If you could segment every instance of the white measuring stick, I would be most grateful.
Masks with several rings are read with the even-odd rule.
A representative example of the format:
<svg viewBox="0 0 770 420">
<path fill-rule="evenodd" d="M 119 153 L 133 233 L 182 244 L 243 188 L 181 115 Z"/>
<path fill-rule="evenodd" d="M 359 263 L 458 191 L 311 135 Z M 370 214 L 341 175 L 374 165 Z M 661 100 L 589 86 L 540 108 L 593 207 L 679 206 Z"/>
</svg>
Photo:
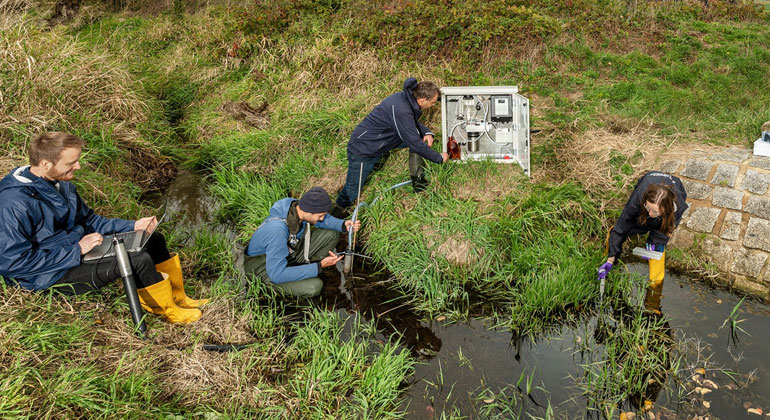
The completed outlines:
<svg viewBox="0 0 770 420">
<path fill-rule="evenodd" d="M 635 247 L 632 251 L 633 254 L 642 257 L 644 257 L 655 260 L 660 260 L 664 254 L 661 252 L 649 250 L 641 247 Z"/>
</svg>

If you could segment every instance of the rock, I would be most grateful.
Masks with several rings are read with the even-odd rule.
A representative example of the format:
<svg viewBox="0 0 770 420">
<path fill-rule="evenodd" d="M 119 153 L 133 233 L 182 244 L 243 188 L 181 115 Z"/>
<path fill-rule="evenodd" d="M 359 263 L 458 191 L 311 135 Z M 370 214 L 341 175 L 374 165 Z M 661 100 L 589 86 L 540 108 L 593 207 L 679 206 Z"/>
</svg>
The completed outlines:
<svg viewBox="0 0 770 420">
<path fill-rule="evenodd" d="M 708 199 L 712 192 L 712 188 L 710 185 L 687 179 L 682 179 L 682 182 L 688 197 L 692 199 L 703 200 Z"/>
<path fill-rule="evenodd" d="M 754 196 L 750 196 L 745 208 L 745 211 L 762 218 L 766 219 L 770 219 L 770 199 L 759 197 Z"/>
<path fill-rule="evenodd" d="M 749 220 L 747 229 L 744 237 L 743 244 L 745 247 L 760 249 L 770 252 L 770 221 L 752 217 Z"/>
<path fill-rule="evenodd" d="M 767 169 L 770 170 L 770 158 L 762 157 L 754 157 L 749 163 L 750 166 L 763 169 Z"/>
<path fill-rule="evenodd" d="M 735 289 L 747 294 L 764 298 L 768 296 L 768 291 L 767 287 L 759 283 L 750 280 L 742 276 L 735 276 L 732 282 L 732 287 Z"/>
<path fill-rule="evenodd" d="M 706 238 L 702 243 L 702 248 L 704 252 L 714 264 L 716 264 L 722 271 L 727 271 L 733 251 L 731 247 L 727 246 L 717 239 Z"/>
<path fill-rule="evenodd" d="M 716 187 L 713 194 L 712 203 L 714 206 L 727 208 L 737 210 L 742 210 L 742 201 L 744 194 L 742 191 L 720 187 Z"/>
<path fill-rule="evenodd" d="M 719 164 L 715 173 L 710 182 L 712 184 L 717 184 L 715 185 L 734 187 L 736 178 L 739 170 L 739 166 L 728 164 Z"/>
<path fill-rule="evenodd" d="M 662 163 L 659 167 L 660 172 L 665 172 L 671 174 L 675 174 L 681 164 L 681 161 L 675 160 L 671 161 L 669 161 Z"/>
<path fill-rule="evenodd" d="M 746 249 L 737 249 L 734 254 L 733 262 L 731 267 L 731 271 L 737 274 L 749 276 L 755 278 L 758 276 L 768 257 L 768 254 L 760 251 L 750 251 Z"/>
<path fill-rule="evenodd" d="M 752 155 L 751 151 L 742 148 L 731 146 L 720 153 L 716 153 L 712 155 L 712 159 L 717 160 L 732 161 L 730 162 L 740 163 L 748 159 Z"/>
<path fill-rule="evenodd" d="M 756 194 L 764 195 L 767 191 L 770 184 L 770 174 L 756 171 L 752 170 L 747 170 L 746 174 L 741 184 L 741 188 L 749 191 Z"/>
<path fill-rule="evenodd" d="M 681 175 L 687 177 L 703 181 L 707 179 L 712 167 L 712 163 L 704 160 L 690 159 L 685 164 L 685 168 L 682 170 Z"/>
<path fill-rule="evenodd" d="M 681 249 L 686 249 L 691 247 L 694 242 L 695 234 L 687 229 L 676 229 L 672 235 L 671 240 L 671 245 Z"/>
<path fill-rule="evenodd" d="M 689 228 L 699 232 L 704 232 L 711 233 L 722 210 L 713 208 L 700 207 L 693 210 L 688 220 L 687 225 Z"/>
<path fill-rule="evenodd" d="M 733 241 L 738 240 L 740 234 L 742 217 L 741 213 L 737 212 L 728 212 L 725 218 L 721 229 L 720 236 L 722 239 L 731 240 Z"/>
</svg>

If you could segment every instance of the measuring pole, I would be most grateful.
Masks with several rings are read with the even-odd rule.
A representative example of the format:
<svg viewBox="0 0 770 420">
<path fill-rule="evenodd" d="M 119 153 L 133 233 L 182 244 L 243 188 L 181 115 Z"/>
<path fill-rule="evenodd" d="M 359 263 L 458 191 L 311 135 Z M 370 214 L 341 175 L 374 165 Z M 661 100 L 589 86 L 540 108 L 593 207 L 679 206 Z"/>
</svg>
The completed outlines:
<svg viewBox="0 0 770 420">
<path fill-rule="evenodd" d="M 345 258 L 344 273 L 347 274 L 352 271 L 353 259 L 353 252 L 355 248 L 357 232 L 354 229 L 353 236 L 353 241 L 352 246 L 348 248 Z M 359 178 L 358 191 L 356 203 L 356 210 L 360 207 L 360 197 L 362 185 L 363 163 L 362 161 L 360 165 Z M 357 218 L 357 211 L 354 211 L 354 212 Z M 356 220 L 351 219 L 353 223 Z M 353 227 L 351 224 L 351 230 Z"/>
<path fill-rule="evenodd" d="M 128 252 L 126 250 L 123 240 L 115 236 L 113 239 L 113 248 L 115 249 L 117 262 L 122 279 L 129 307 L 137 333 L 140 338 L 145 338 L 147 328 L 143 318 L 144 314 L 140 304 L 134 280 Z"/>
</svg>

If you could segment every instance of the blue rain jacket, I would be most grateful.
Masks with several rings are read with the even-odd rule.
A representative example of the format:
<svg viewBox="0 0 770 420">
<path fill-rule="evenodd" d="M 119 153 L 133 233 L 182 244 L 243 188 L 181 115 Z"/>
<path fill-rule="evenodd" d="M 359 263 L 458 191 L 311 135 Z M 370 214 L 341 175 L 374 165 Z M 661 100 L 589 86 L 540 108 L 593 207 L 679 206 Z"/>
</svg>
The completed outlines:
<svg viewBox="0 0 770 420">
<path fill-rule="evenodd" d="M 622 245 L 630 235 L 640 234 L 649 232 L 647 242 L 656 245 L 656 249 L 663 249 L 669 240 L 669 236 L 660 231 L 662 221 L 661 217 L 652 218 L 648 217 L 645 225 L 639 224 L 638 217 L 644 209 L 643 197 L 650 185 L 661 184 L 670 186 L 676 197 L 675 203 L 674 216 L 675 229 L 679 224 L 682 217 L 688 206 L 686 202 L 687 194 L 680 178 L 665 173 L 651 170 L 640 178 L 620 216 L 610 233 L 608 257 L 614 256 L 617 260 L 622 252 Z"/>
<path fill-rule="evenodd" d="M 271 283 L 283 283 L 301 280 L 318 276 L 318 263 L 311 263 L 294 266 L 287 266 L 287 259 L 291 252 L 288 245 L 289 233 L 288 225 L 280 219 L 286 219 L 290 210 L 291 203 L 298 200 L 291 198 L 286 198 L 278 201 L 270 208 L 269 215 L 252 236 L 245 252 L 246 256 L 266 255 L 266 271 Z M 315 224 L 317 228 L 333 230 L 340 232 L 345 232 L 344 221 L 327 214 L 322 221 Z M 308 222 L 302 222 L 297 237 L 301 248 L 305 231 L 308 226 Z"/>
<path fill-rule="evenodd" d="M 133 230 L 135 222 L 121 219 L 109 219 L 95 214 L 83 201 L 71 182 L 59 181 L 59 191 L 48 181 L 31 173 L 28 165 L 14 169 L 0 181 L 0 274 L 6 279 L 14 278 L 24 289 L 43 290 L 53 285 L 70 269 L 81 265 L 81 249 L 78 243 L 84 235 L 95 232 L 106 234 Z"/>
<path fill-rule="evenodd" d="M 390 95 L 374 108 L 354 130 L 350 138 L 347 149 L 351 153 L 359 156 L 368 157 L 384 155 L 394 148 L 407 147 L 412 151 L 435 163 L 443 163 L 443 159 L 440 153 L 429 147 L 422 139 L 427 134 L 433 134 L 429 129 L 418 121 L 422 112 L 412 93 L 417 85 L 417 79 L 409 78 L 404 83 L 404 89 L 400 92 Z"/>
</svg>

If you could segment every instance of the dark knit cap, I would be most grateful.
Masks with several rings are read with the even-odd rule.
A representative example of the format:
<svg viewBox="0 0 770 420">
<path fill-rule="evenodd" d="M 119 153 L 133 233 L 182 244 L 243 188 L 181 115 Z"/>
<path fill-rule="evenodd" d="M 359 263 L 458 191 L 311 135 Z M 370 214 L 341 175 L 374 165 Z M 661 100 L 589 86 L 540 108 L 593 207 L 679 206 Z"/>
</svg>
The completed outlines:
<svg viewBox="0 0 770 420">
<path fill-rule="evenodd" d="M 327 213 L 331 208 L 331 200 L 327 192 L 321 186 L 314 186 L 302 195 L 299 201 L 299 205 L 302 211 L 309 213 Z"/>
</svg>

